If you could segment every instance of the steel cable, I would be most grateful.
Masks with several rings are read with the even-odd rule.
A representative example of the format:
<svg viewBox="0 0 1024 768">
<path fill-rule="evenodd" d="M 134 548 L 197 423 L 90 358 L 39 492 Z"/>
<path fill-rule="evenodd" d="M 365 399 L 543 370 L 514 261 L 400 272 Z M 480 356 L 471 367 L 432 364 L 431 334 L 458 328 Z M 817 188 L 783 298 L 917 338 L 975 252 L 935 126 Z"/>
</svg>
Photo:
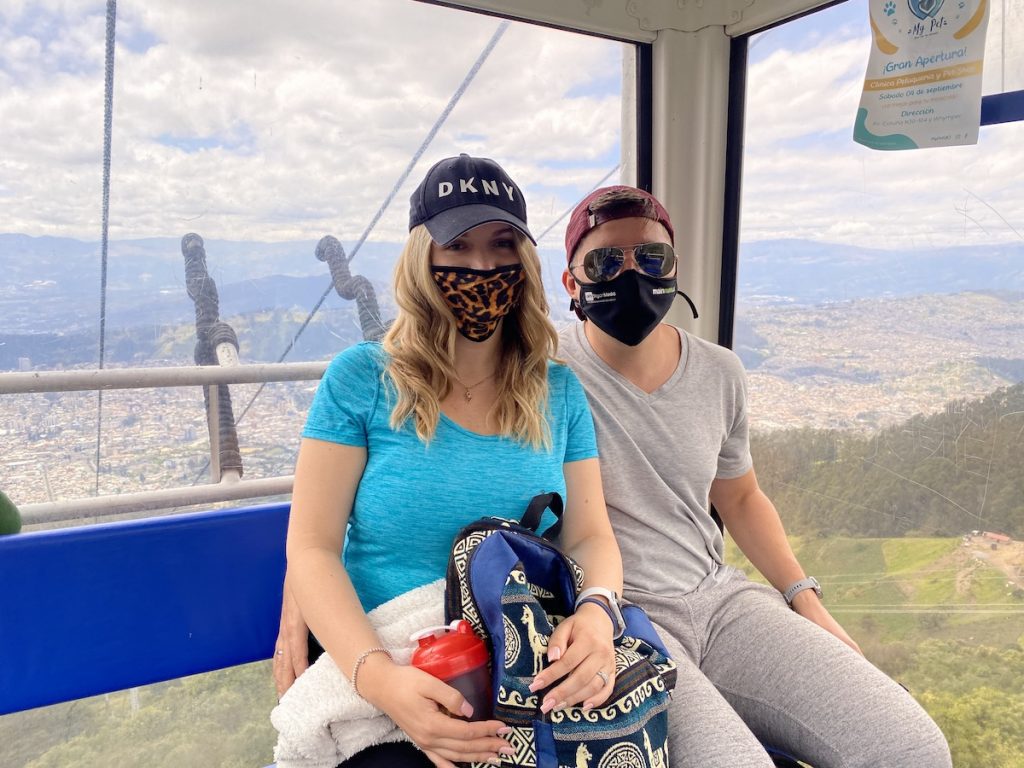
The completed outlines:
<svg viewBox="0 0 1024 768">
<path fill-rule="evenodd" d="M 105 363 L 105 336 L 108 245 L 110 183 L 114 65 L 116 13 L 116 0 L 107 0 L 106 11 L 105 85 L 104 108 L 104 134 L 103 155 L 101 256 L 101 281 L 99 337 L 99 368 L 103 370 Z M 103 391 L 101 388 L 98 393 L 96 443 L 95 460 L 96 470 L 94 496 L 99 494 L 102 428 Z"/>
<path fill-rule="evenodd" d="M 509 26 L 509 21 L 502 21 L 439 116 L 369 223 L 353 248 L 347 259 L 350 264 L 414 168 L 454 109 Z M 292 339 L 276 361 L 278 364 L 285 360 L 334 287 L 333 279 L 327 286 Z M 240 423 L 264 388 L 264 383 L 258 389 L 237 419 L 236 424 Z"/>
</svg>

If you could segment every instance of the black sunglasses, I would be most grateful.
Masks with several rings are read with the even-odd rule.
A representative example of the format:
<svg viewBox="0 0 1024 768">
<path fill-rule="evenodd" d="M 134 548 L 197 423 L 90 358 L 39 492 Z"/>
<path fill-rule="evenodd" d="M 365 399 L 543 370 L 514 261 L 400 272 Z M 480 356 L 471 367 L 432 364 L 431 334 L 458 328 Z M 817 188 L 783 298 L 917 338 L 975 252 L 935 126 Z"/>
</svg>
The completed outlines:
<svg viewBox="0 0 1024 768">
<path fill-rule="evenodd" d="M 581 260 L 570 266 L 570 272 L 578 277 L 576 270 L 582 268 L 583 274 L 590 282 L 604 282 L 614 279 L 625 269 L 626 251 L 632 251 L 634 260 L 640 272 L 654 278 L 664 278 L 673 272 L 677 263 L 677 257 L 672 246 L 665 243 L 643 243 L 629 247 L 605 247 L 593 249 L 585 254 Z"/>
</svg>

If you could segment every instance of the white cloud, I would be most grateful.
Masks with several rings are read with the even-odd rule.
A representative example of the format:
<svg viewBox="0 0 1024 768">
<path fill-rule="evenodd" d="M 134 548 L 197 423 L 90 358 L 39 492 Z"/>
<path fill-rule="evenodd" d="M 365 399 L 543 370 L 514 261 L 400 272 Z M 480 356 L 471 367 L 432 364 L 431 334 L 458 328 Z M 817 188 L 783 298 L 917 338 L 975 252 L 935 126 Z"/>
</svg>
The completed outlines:
<svg viewBox="0 0 1024 768">
<path fill-rule="evenodd" d="M 202 3 L 118 4 L 110 236 L 117 238 L 179 234 L 192 228 L 209 237 L 271 239 L 315 238 L 328 231 L 350 240 L 360 235 L 499 23 L 496 19 L 400 0 L 365 3 L 308 2 L 295 7 L 275 2 Z M 0 11 L 21 33 L 0 51 L 0 113 L 0 180 L 5 230 L 93 238 L 99 234 L 103 101 L 104 6 L 94 2 L 59 15 L 60 5 L 44 9 L 50 21 L 35 23 L 27 7 L 14 5 Z M 505 164 L 522 184 L 584 188 L 607 172 L 607 155 L 617 156 L 619 103 L 617 95 L 565 95 L 594 81 L 618 80 L 622 48 L 616 43 L 513 23 L 375 230 L 374 238 L 395 240 L 404 237 L 408 194 L 431 162 L 459 151 L 486 153 Z"/>
<path fill-rule="evenodd" d="M 862 39 L 831 38 L 823 41 L 816 47 L 798 52 L 780 49 L 752 66 L 748 75 L 747 102 L 747 125 L 756 130 L 748 129 L 746 141 L 748 152 L 775 145 L 780 142 L 842 129 L 848 123 L 852 134 L 852 116 L 856 113 L 867 55 L 867 41 Z M 844 115 L 841 122 L 836 120 L 837 115 Z"/>
<path fill-rule="evenodd" d="M 360 236 L 499 22 L 492 18 L 404 0 L 359 3 L 313 0 L 292 6 L 273 1 L 145 3 L 121 1 L 118 20 L 111 217 L 111 237 L 178 236 L 191 229 L 214 239 L 313 239 L 328 232 L 350 241 Z M 868 38 L 849 24 L 832 30 L 812 17 L 797 22 L 808 35 L 769 33 L 759 46 L 779 45 L 750 67 L 743 209 L 743 239 L 798 237 L 880 247 L 928 246 L 1015 240 L 1024 228 L 1024 154 L 1012 125 L 984 128 L 979 146 L 915 152 L 871 152 L 850 138 L 868 52 Z M 620 98 L 608 88 L 620 79 L 622 47 L 617 43 L 513 23 L 372 234 L 373 239 L 400 240 L 404 235 L 409 191 L 432 161 L 463 150 L 499 159 L 527 189 L 534 229 L 540 231 L 615 164 L 620 131 Z M 104 4 L 50 0 L 31 4 L 0 1 L 0 229 L 95 239 L 99 236 L 103 100 Z"/>
<path fill-rule="evenodd" d="M 983 127 L 978 145 L 903 152 L 874 151 L 852 142 L 852 132 L 869 51 L 869 38 L 845 28 L 820 39 L 813 47 L 796 50 L 797 46 L 782 47 L 751 66 L 748 76 L 747 127 L 745 141 L 742 239 L 801 238 L 881 248 L 925 248 L 1019 241 L 1024 227 L 1024 150 L 1014 136 L 1019 124 Z M 818 34 L 814 16 L 798 22 L 810 38 Z"/>
</svg>

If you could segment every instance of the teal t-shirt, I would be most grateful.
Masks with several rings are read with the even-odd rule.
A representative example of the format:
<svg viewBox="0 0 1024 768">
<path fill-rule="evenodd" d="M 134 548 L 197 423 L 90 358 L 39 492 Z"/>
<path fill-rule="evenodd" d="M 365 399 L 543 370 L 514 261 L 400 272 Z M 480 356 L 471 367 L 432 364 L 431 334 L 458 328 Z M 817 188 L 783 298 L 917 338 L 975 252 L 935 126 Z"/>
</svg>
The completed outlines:
<svg viewBox="0 0 1024 768">
<path fill-rule="evenodd" d="M 334 359 L 323 376 L 308 416 L 303 437 L 367 448 L 367 461 L 351 511 L 343 561 L 366 612 L 398 595 L 444 576 L 453 538 L 462 527 L 488 514 L 519 519 L 533 495 L 555 491 L 566 497 L 563 463 L 597 457 L 596 438 L 585 393 L 575 375 L 564 365 L 551 362 L 548 367 L 551 450 L 535 450 L 505 437 L 480 435 L 463 428 L 442 413 L 434 438 L 426 445 L 417 436 L 411 418 L 397 431 L 390 427 L 390 415 L 397 398 L 391 379 L 383 374 L 388 357 L 379 343 L 364 342 L 343 351 Z M 554 522 L 549 511 L 543 525 Z"/>
</svg>

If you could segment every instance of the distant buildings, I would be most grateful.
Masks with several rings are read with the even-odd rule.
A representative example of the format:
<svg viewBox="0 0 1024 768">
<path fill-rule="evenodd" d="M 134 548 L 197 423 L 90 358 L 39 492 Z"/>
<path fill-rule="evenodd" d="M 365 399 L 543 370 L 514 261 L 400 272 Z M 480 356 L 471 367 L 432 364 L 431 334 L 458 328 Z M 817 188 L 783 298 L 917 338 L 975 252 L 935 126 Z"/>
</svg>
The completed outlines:
<svg viewBox="0 0 1024 768">
<path fill-rule="evenodd" d="M 1013 540 L 1011 536 L 997 532 L 976 530 L 972 530 L 970 533 L 963 536 L 963 542 L 966 547 L 975 539 L 991 542 L 991 549 L 997 549 L 998 545 L 1011 543 Z"/>
<path fill-rule="evenodd" d="M 1010 536 L 996 532 L 984 531 L 981 534 L 983 538 L 998 543 L 1008 543 L 1012 540 Z"/>
</svg>

